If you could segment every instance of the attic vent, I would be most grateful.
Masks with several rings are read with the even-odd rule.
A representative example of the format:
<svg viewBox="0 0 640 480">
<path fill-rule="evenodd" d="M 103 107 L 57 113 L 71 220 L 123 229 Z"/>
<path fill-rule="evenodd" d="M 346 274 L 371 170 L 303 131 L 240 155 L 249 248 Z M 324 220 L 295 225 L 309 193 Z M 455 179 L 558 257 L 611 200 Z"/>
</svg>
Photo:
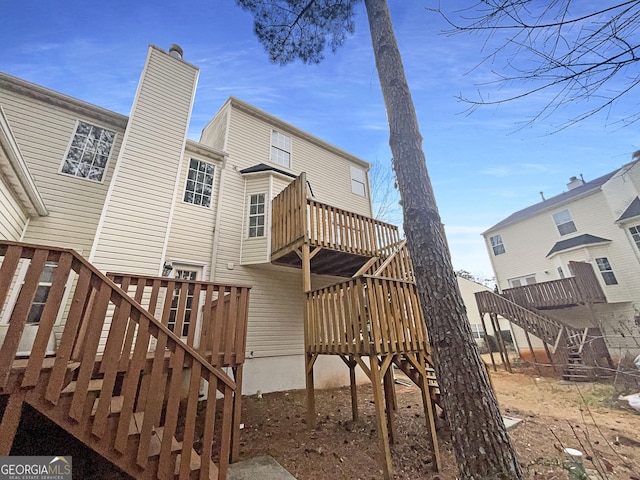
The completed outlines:
<svg viewBox="0 0 640 480">
<path fill-rule="evenodd" d="M 567 186 L 568 190 L 572 190 L 583 185 L 584 185 L 585 181 L 581 178 L 577 178 L 576 176 L 574 176 L 570 177 L 570 180 Z"/>
<path fill-rule="evenodd" d="M 170 55 L 175 58 L 180 59 L 184 58 L 183 57 L 183 50 L 179 45 L 175 44 L 171 44 L 169 47 L 169 55 Z"/>
</svg>

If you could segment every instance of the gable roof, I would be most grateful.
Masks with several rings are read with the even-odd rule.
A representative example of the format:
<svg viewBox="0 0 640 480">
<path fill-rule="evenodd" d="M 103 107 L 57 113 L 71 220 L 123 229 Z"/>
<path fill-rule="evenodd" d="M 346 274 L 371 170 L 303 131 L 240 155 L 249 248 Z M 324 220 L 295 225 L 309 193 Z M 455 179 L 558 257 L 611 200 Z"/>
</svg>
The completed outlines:
<svg viewBox="0 0 640 480">
<path fill-rule="evenodd" d="M 551 255 L 560 251 L 566 250 L 580 246 L 586 245 L 606 242 L 610 242 L 611 240 L 596 236 L 588 234 L 583 234 L 578 236 L 557 242 L 549 252 L 547 255 L 548 258 Z"/>
<path fill-rule="evenodd" d="M 593 180 L 589 181 L 580 186 L 525 208 L 514 213 L 486 230 L 482 235 L 505 226 L 525 219 L 542 212 L 576 199 L 596 192 L 600 190 L 601 186 L 622 169 L 617 167 L 617 169 Z"/>
<path fill-rule="evenodd" d="M 630 204 L 620 217 L 615 222 L 621 222 L 628 219 L 640 216 L 640 198 L 636 197 Z"/>
</svg>

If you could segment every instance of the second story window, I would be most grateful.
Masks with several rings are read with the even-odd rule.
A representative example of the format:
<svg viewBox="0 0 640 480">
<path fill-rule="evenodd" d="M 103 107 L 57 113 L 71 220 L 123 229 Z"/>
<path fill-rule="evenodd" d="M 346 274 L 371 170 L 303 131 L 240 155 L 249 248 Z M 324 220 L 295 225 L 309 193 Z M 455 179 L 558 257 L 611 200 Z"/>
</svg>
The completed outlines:
<svg viewBox="0 0 640 480">
<path fill-rule="evenodd" d="M 350 167 L 351 174 L 351 178 L 352 192 L 356 194 L 361 196 L 366 197 L 366 176 L 364 170 L 353 166 Z"/>
<path fill-rule="evenodd" d="M 629 230 L 636 245 L 639 250 L 640 250 L 640 225 L 637 226 L 631 227 L 630 226 Z"/>
<path fill-rule="evenodd" d="M 602 257 L 600 258 L 596 258 L 596 263 L 606 285 L 617 285 L 618 283 L 607 257 Z"/>
<path fill-rule="evenodd" d="M 494 255 L 496 256 L 502 254 L 506 253 L 503 243 L 502 239 L 500 234 L 493 236 L 490 237 L 490 241 Z"/>
<path fill-rule="evenodd" d="M 189 167 L 188 171 L 183 200 L 185 202 L 210 208 L 212 196 L 215 167 L 214 165 L 206 162 L 194 159 L 190 159 Z"/>
<path fill-rule="evenodd" d="M 98 182 L 102 182 L 108 160 L 114 141 L 115 133 L 106 129 L 92 125 L 82 121 L 78 121 L 75 133 L 61 167 L 60 173 L 82 178 Z"/>
<path fill-rule="evenodd" d="M 572 219 L 571 212 L 567 209 L 560 211 L 553 214 L 553 218 L 556 225 L 561 236 L 569 234 L 578 231 Z"/>
<path fill-rule="evenodd" d="M 291 138 L 277 131 L 273 130 L 271 134 L 271 149 L 270 158 L 273 163 L 289 168 L 291 167 Z"/>
<path fill-rule="evenodd" d="M 249 225 L 248 234 L 249 238 L 263 237 L 265 234 L 265 194 L 256 194 L 250 195 L 249 202 Z"/>
</svg>

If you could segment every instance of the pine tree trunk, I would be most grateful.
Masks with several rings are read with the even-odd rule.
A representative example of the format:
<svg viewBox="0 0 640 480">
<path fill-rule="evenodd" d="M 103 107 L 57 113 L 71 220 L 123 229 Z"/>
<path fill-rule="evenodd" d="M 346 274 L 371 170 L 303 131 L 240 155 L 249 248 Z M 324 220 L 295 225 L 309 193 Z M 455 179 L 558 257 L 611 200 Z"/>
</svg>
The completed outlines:
<svg viewBox="0 0 640 480">
<path fill-rule="evenodd" d="M 384 97 L 390 130 L 390 145 L 403 208 L 404 225 L 431 344 L 436 370 L 461 478 L 477 480 L 522 479 L 522 471 L 508 436 L 471 332 L 465 309 L 457 283 L 426 165 L 417 119 L 392 26 L 386 0 L 365 0 L 378 72 Z"/>
</svg>

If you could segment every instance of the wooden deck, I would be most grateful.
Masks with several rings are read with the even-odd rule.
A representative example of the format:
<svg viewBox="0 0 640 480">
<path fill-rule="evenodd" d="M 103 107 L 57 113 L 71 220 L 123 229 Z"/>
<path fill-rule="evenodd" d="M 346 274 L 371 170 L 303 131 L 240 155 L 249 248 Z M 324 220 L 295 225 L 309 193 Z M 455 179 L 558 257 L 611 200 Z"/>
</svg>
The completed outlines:
<svg viewBox="0 0 640 480">
<path fill-rule="evenodd" d="M 396 226 L 368 217 L 318 202 L 307 195 L 306 177 L 303 173 L 278 195 L 272 200 L 271 259 L 276 264 L 301 268 L 302 262 L 298 249 L 305 243 L 315 250 L 310 260 L 312 273 L 344 276 L 352 276 L 368 261 L 373 257 L 387 258 L 395 245 L 400 242 L 399 232 Z"/>
<path fill-rule="evenodd" d="M 17 429 L 23 403 L 29 404 L 135 478 L 177 478 L 225 479 L 234 441 L 233 432 L 239 427 L 241 367 L 243 358 L 249 288 L 128 276 L 112 276 L 119 286 L 72 250 L 0 241 L 0 308 L 11 311 L 10 322 L 0 350 L 0 394 L 7 400 L 0 425 L 0 455 L 8 455 Z M 203 305 L 201 336 L 197 332 L 194 318 L 185 329 L 187 296 L 199 299 L 190 305 Z M 15 358 L 25 329 L 37 329 L 28 358 Z M 46 292 L 42 288 L 45 268 L 53 267 L 53 275 Z M 46 349 L 52 335 L 57 338 L 55 355 L 48 355 Z M 221 367 L 231 365 L 237 375 L 233 379 Z M 39 309 L 38 324 L 32 324 L 34 308 Z M 153 305 L 163 305 L 156 313 L 160 319 L 153 315 Z M 149 298 L 148 311 L 139 303 Z M 199 415 L 204 430 L 196 429 Z M 208 401 L 198 402 L 202 393 L 206 394 Z M 171 317 L 175 320 L 172 331 L 169 327 Z M 183 341 L 176 333 L 186 333 Z"/>
<path fill-rule="evenodd" d="M 571 271 L 575 274 L 572 277 L 502 290 L 502 296 L 523 307 L 539 309 L 560 308 L 570 306 L 593 303 L 606 303 L 607 299 L 596 277 L 591 265 L 583 262 L 569 262 Z"/>
</svg>

